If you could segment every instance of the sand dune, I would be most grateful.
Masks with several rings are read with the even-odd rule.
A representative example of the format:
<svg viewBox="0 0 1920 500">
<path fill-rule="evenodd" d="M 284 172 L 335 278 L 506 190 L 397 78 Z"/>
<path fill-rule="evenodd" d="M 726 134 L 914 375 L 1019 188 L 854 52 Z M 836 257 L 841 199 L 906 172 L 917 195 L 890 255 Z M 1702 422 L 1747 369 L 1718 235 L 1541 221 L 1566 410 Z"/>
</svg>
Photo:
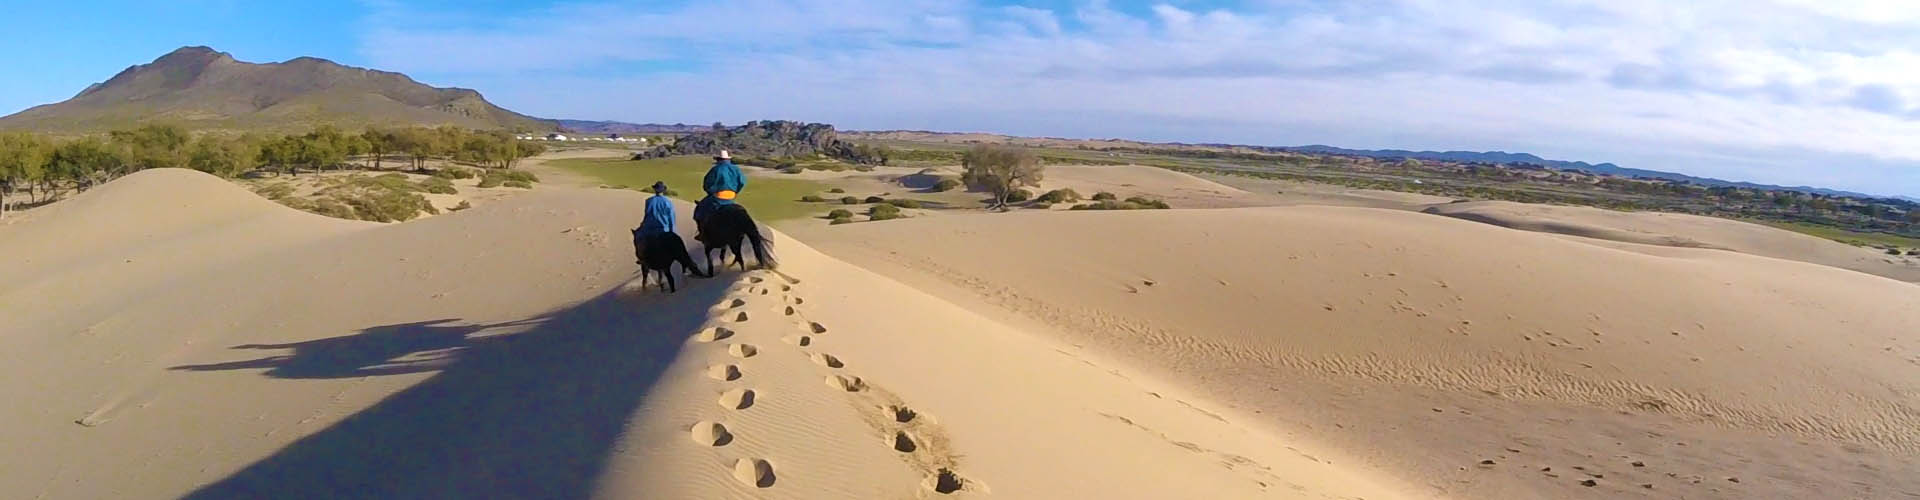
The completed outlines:
<svg viewBox="0 0 1920 500">
<path fill-rule="evenodd" d="M 460 212 L 394 225 L 347 223 L 296 213 L 198 173 L 161 170 L 131 175 L 0 230 L 0 311 L 0 359 L 12 372 L 0 385 L 0 447 L 0 488 L 30 498 L 572 498 L 894 498 L 954 495 L 1013 498 L 1403 498 L 1410 490 L 1291 437 L 1248 425 L 1178 388 L 988 319 L 775 234 L 783 270 L 690 281 L 675 295 L 629 289 L 634 273 L 626 230 L 637 218 L 643 197 L 623 190 L 545 189 Z"/>
<path fill-rule="evenodd" d="M 1499 201 L 1435 204 L 1424 212 L 1518 229 L 1641 244 L 1679 247 L 1720 249 L 1762 256 L 1820 264 L 1911 282 L 1920 282 L 1920 266 L 1909 259 L 1886 256 L 1877 251 L 1843 244 L 1825 239 L 1756 224 L 1711 217 L 1651 212 L 1625 212 L 1583 207 L 1527 204 Z"/>
<path fill-rule="evenodd" d="M 1028 331 L 1048 332 L 1227 405 L 1229 418 L 1247 418 L 1277 433 L 1308 432 L 1374 464 L 1408 474 L 1436 495 L 1483 498 L 1604 497 L 1877 497 L 1920 494 L 1920 406 L 1920 294 L 1908 283 L 1822 266 L 1713 250 L 1655 247 L 1566 238 L 1402 211 L 1323 207 L 1112 213 L 1014 213 L 899 221 L 813 230 L 797 235 L 833 255 L 852 260 Z"/>
</svg>

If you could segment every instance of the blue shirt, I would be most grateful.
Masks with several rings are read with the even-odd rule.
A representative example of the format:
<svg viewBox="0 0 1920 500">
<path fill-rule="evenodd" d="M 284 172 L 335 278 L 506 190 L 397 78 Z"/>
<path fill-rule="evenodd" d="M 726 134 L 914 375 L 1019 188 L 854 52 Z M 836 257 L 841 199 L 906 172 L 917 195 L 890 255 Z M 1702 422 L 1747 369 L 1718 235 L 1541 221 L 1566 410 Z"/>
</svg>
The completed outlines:
<svg viewBox="0 0 1920 500">
<path fill-rule="evenodd" d="M 742 171 L 729 160 L 720 160 L 706 174 L 703 180 L 703 188 L 708 198 L 715 204 L 732 204 L 734 200 L 721 200 L 715 197 L 715 194 L 721 191 L 733 191 L 737 194 L 744 188 L 745 180 Z"/>
<path fill-rule="evenodd" d="M 640 235 L 645 236 L 670 232 L 674 232 L 675 214 L 673 205 L 668 197 L 662 194 L 657 194 L 648 199 L 645 206 L 645 213 L 640 229 Z"/>
</svg>

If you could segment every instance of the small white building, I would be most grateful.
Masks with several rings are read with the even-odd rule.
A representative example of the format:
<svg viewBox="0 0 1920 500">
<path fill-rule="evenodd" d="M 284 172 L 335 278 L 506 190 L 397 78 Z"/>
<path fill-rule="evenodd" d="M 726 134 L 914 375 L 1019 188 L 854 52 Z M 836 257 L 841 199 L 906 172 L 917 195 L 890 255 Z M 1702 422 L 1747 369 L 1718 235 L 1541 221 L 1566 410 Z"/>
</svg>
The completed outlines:
<svg viewBox="0 0 1920 500">
<path fill-rule="evenodd" d="M 566 141 L 570 140 L 567 136 L 557 133 L 547 134 L 546 138 L 547 140 L 556 141 Z"/>
</svg>

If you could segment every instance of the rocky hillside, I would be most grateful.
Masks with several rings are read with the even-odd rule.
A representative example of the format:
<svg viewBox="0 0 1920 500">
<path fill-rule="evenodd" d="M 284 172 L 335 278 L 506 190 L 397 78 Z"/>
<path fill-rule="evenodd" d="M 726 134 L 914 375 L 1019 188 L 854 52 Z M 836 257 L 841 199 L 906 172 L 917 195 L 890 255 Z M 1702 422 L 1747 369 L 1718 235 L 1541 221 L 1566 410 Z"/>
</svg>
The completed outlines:
<svg viewBox="0 0 1920 500">
<path fill-rule="evenodd" d="M 777 120 L 749 122 L 741 126 L 712 128 L 681 137 L 672 144 L 658 147 L 636 154 L 633 159 L 641 159 L 683 155 L 708 155 L 726 149 L 736 156 L 749 157 L 784 158 L 822 155 L 858 164 L 885 164 L 887 155 L 884 149 L 854 143 L 840 139 L 831 124 Z"/>
<path fill-rule="evenodd" d="M 324 123 L 351 129 L 369 125 L 453 125 L 467 128 L 536 131 L 556 130 L 558 125 L 497 107 L 471 89 L 431 87 L 398 73 L 345 66 L 323 59 L 303 57 L 277 63 L 260 64 L 237 61 L 229 54 L 206 47 L 184 47 L 146 64 L 133 66 L 103 82 L 94 84 L 67 101 L 35 107 L 0 119 L 0 129 L 19 129 L 49 132 L 89 132 L 149 123 L 170 123 L 198 129 L 303 130 Z"/>
</svg>

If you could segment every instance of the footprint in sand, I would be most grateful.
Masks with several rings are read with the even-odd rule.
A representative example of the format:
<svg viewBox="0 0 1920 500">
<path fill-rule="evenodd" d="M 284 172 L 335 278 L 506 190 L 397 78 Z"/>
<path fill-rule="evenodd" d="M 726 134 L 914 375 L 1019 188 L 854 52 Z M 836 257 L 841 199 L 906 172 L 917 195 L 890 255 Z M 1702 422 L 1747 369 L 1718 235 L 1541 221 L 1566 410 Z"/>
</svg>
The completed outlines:
<svg viewBox="0 0 1920 500">
<path fill-rule="evenodd" d="M 823 334 L 827 332 L 827 328 L 820 323 L 816 322 L 809 322 L 809 328 L 813 333 L 818 334 Z"/>
<path fill-rule="evenodd" d="M 893 438 L 893 448 L 897 451 L 905 453 L 911 453 L 918 449 L 918 446 L 915 439 L 905 431 L 897 431 Z"/>
<path fill-rule="evenodd" d="M 741 311 L 735 316 L 734 321 L 737 322 L 746 322 L 750 319 L 746 311 Z"/>
<path fill-rule="evenodd" d="M 845 365 L 835 357 L 829 354 L 821 353 L 817 353 L 810 356 L 815 363 L 829 368 L 841 368 Z"/>
<path fill-rule="evenodd" d="M 859 392 L 865 390 L 866 386 L 863 380 L 855 376 L 831 375 L 825 379 L 825 383 L 830 387 L 849 392 Z"/>
<path fill-rule="evenodd" d="M 797 310 L 791 306 L 787 306 L 784 310 L 784 314 L 790 316 L 797 314 Z"/>
<path fill-rule="evenodd" d="M 905 406 L 888 406 L 883 408 L 893 419 L 896 423 L 909 423 L 915 420 L 918 416 L 917 412 Z"/>
<path fill-rule="evenodd" d="M 731 409 L 740 410 L 747 409 L 753 405 L 756 397 L 756 392 L 751 389 L 736 388 L 723 393 L 719 399 L 719 403 L 722 407 Z"/>
<path fill-rule="evenodd" d="M 733 331 L 724 327 L 711 327 L 700 331 L 695 337 L 696 342 L 708 343 L 729 338 L 733 336 Z"/>
<path fill-rule="evenodd" d="M 805 300 L 801 297 L 789 297 L 790 302 L 795 305 L 799 305 L 804 304 Z"/>
<path fill-rule="evenodd" d="M 946 468 L 941 468 L 926 480 L 925 486 L 935 492 L 941 494 L 952 494 L 965 488 L 967 482 L 951 470 Z"/>
<path fill-rule="evenodd" d="M 795 335 L 790 335 L 782 338 L 782 341 L 789 344 L 804 347 L 811 346 L 811 336 L 797 334 Z"/>
<path fill-rule="evenodd" d="M 732 381 L 738 379 L 743 375 L 736 365 L 728 364 L 723 365 L 714 365 L 709 367 L 707 373 L 710 378 L 721 381 Z"/>
<path fill-rule="evenodd" d="M 739 298 L 736 298 L 731 300 L 728 307 L 733 308 L 738 308 L 746 305 L 747 302 L 743 299 Z"/>
<path fill-rule="evenodd" d="M 757 354 L 757 348 L 750 344 L 737 343 L 729 345 L 728 352 L 733 356 L 739 358 L 749 358 Z"/>
<path fill-rule="evenodd" d="M 787 285 L 783 284 L 780 288 L 782 292 L 791 292 L 793 288 L 791 285 Z"/>
<path fill-rule="evenodd" d="M 691 430 L 691 437 L 695 443 L 710 446 L 725 446 L 733 440 L 732 434 L 727 430 L 725 426 L 717 422 L 701 421 L 694 424 Z"/>
<path fill-rule="evenodd" d="M 733 468 L 732 476 L 744 484 L 760 488 L 769 488 L 775 483 L 775 477 L 773 467 L 768 461 L 761 459 L 742 458 L 736 461 Z"/>
<path fill-rule="evenodd" d="M 755 284 L 764 282 L 763 278 L 756 276 L 752 276 L 754 277 L 749 277 L 749 282 Z"/>
</svg>

